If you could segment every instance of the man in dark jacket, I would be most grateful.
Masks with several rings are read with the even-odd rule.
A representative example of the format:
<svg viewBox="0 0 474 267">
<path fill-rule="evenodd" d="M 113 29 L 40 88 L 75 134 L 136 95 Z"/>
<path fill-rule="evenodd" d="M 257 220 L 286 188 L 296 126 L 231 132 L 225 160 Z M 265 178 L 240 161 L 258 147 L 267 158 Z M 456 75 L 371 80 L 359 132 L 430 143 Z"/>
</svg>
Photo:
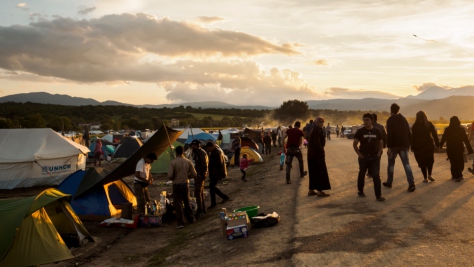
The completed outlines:
<svg viewBox="0 0 474 267">
<path fill-rule="evenodd" d="M 216 194 L 223 199 L 221 204 L 231 200 L 227 195 L 223 193 L 216 187 L 218 182 L 227 176 L 227 171 L 224 157 L 220 151 L 220 150 L 215 147 L 214 143 L 209 142 L 206 144 L 206 148 L 209 154 L 209 169 L 208 167 L 210 182 L 209 187 L 211 199 L 211 204 L 207 209 L 212 209 L 217 205 L 216 200 Z"/>
<path fill-rule="evenodd" d="M 197 205 L 197 209 L 195 218 L 197 219 L 201 217 L 202 215 L 206 213 L 205 207 L 204 196 L 204 184 L 206 177 L 208 173 L 208 164 L 209 162 L 207 154 L 200 146 L 201 145 L 199 140 L 192 140 L 191 144 L 193 151 L 193 158 L 197 175 L 195 179 L 195 185 L 194 194 L 196 198 Z"/>
<path fill-rule="evenodd" d="M 395 160 L 398 154 L 400 155 L 407 178 L 409 186 L 407 191 L 412 192 L 416 189 L 411 167 L 409 163 L 408 153 L 411 142 L 411 134 L 408 122 L 405 117 L 399 114 L 400 107 L 395 103 L 391 105 L 391 115 L 387 121 L 386 125 L 387 131 L 387 149 L 388 161 L 387 174 L 388 172 L 387 182 L 382 183 L 385 186 L 391 188 L 392 186 L 394 171 Z"/>
<path fill-rule="evenodd" d="M 264 137 L 263 139 L 265 147 L 265 154 L 271 154 L 271 144 L 272 140 L 270 136 L 270 134 L 271 133 L 267 132 Z"/>
<path fill-rule="evenodd" d="M 386 148 L 387 140 L 387 135 L 385 127 L 377 122 L 377 114 L 371 114 L 373 118 L 373 121 L 372 126 L 380 131 L 383 143 L 382 149 Z M 367 175 L 367 177 L 372 178 L 371 174 L 370 173 L 370 168 L 368 168 Z M 379 162 L 381 158 L 382 157 L 379 157 Z M 383 155 L 383 150 L 382 153 Z"/>
</svg>

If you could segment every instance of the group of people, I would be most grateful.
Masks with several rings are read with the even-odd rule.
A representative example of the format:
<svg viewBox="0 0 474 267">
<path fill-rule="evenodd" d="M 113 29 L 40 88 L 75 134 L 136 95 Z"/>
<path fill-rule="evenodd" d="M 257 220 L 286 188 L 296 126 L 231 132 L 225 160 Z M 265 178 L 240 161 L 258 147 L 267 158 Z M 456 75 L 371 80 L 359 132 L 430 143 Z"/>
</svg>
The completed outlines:
<svg viewBox="0 0 474 267">
<path fill-rule="evenodd" d="M 282 141 L 284 133 L 281 126 L 276 127 L 278 128 L 267 132 L 265 132 L 262 127 L 261 133 L 261 137 L 262 153 L 263 154 L 268 155 L 266 154 L 271 154 L 271 151 L 272 145 L 275 149 L 277 146 L 280 147 L 282 146 Z"/>
<path fill-rule="evenodd" d="M 373 179 L 375 196 L 378 201 L 384 201 L 381 190 L 382 185 L 391 189 L 393 182 L 395 159 L 400 155 L 407 179 L 409 192 L 414 192 L 416 188 L 414 178 L 410 164 L 408 155 L 410 148 L 414 152 L 415 158 L 423 175 L 423 182 L 436 181 L 432 176 L 434 161 L 434 151 L 442 148 L 446 142 L 448 158 L 451 164 L 451 178 L 458 183 L 464 179 L 462 173 L 466 159 L 465 148 L 468 154 L 474 153 L 464 129 L 458 117 L 453 116 L 440 141 L 434 126 L 428 119 L 426 114 L 422 111 L 416 113 L 416 120 L 411 130 L 405 117 L 399 113 L 400 107 L 395 103 L 390 106 L 391 115 L 388 119 L 385 127 L 377 122 L 377 115 L 368 113 L 363 115 L 363 127 L 357 130 L 354 137 L 353 148 L 358 157 L 359 168 L 358 181 L 358 193 L 359 197 L 365 197 L 364 188 L 366 174 Z M 324 131 L 324 118 L 319 117 L 305 126 L 308 143 L 307 157 L 309 176 L 309 188 L 308 195 L 316 195 L 320 197 L 326 197 L 330 195 L 323 191 L 331 189 L 325 158 L 325 146 L 328 134 Z M 297 158 L 299 162 L 300 178 L 306 176 L 303 166 L 303 161 L 300 149 L 305 133 L 299 129 L 301 125 L 300 122 L 295 122 L 293 130 L 288 130 L 285 142 L 286 166 L 286 183 L 291 184 L 290 173 L 293 157 Z M 387 181 L 382 183 L 380 177 L 380 161 L 384 148 L 387 148 L 388 163 L 387 172 Z"/>
<path fill-rule="evenodd" d="M 191 223 L 203 216 L 206 212 L 204 197 L 204 184 L 205 180 L 208 175 L 210 180 L 209 189 L 211 200 L 211 205 L 206 208 L 211 209 L 217 206 L 216 195 L 222 198 L 221 204 L 231 200 L 230 197 L 225 194 L 217 188 L 218 182 L 227 176 L 227 171 L 225 159 L 222 153 L 213 142 L 208 142 L 205 147 L 206 150 L 203 149 L 199 140 L 195 140 L 191 143 L 194 163 L 184 156 L 184 148 L 180 146 L 175 147 L 176 158 L 171 161 L 167 175 L 168 179 L 172 181 L 172 188 L 173 204 L 177 218 L 178 228 L 183 228 L 186 220 Z M 144 213 L 146 204 L 150 200 L 147 187 L 154 181 L 150 171 L 151 169 L 150 165 L 157 159 L 156 154 L 150 153 L 144 158 L 137 162 L 134 183 L 134 188 L 137 201 L 137 210 L 140 214 Z M 194 214 L 189 202 L 189 179 L 195 179 L 194 195 L 196 199 L 197 209 Z"/>
</svg>

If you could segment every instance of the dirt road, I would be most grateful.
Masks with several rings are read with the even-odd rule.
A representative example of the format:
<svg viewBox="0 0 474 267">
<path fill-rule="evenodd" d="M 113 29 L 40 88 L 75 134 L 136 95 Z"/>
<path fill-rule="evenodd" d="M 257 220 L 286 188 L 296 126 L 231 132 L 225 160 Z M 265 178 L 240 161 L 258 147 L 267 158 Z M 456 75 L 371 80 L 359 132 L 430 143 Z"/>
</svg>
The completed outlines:
<svg viewBox="0 0 474 267">
<path fill-rule="evenodd" d="M 450 180 L 449 164 L 446 160 L 446 154 L 435 154 L 434 182 L 422 183 L 422 176 L 411 152 L 410 161 L 414 173 L 417 190 L 412 193 L 406 191 L 408 186 L 403 168 L 398 158 L 396 163 L 393 188 L 382 188 L 383 195 L 388 199 L 384 202 L 375 201 L 371 179 L 366 179 L 365 198 L 358 197 L 356 184 L 358 171 L 357 157 L 352 148 L 352 140 L 333 139 L 326 147 L 328 169 L 332 187 L 329 198 L 307 196 L 308 178 L 299 179 L 297 169 L 292 169 L 292 185 L 285 184 L 284 172 L 278 170 L 278 155 L 265 155 L 263 164 L 251 166 L 248 171 L 248 183 L 240 182 L 240 173 L 238 169 L 230 169 L 226 185 L 219 185 L 220 189 L 232 197 L 233 201 L 220 205 L 198 221 L 179 230 L 175 229 L 175 224 L 154 228 L 141 228 L 133 230 L 100 228 L 87 224 L 93 235 L 100 237 L 94 245 L 76 250 L 75 254 L 79 256 L 75 259 L 50 266 L 125 266 L 393 266 L 473 266 L 471 254 L 474 250 L 474 233 L 472 227 L 474 180 L 465 170 L 465 180 L 459 183 Z M 220 233 L 220 225 L 217 213 L 222 206 L 230 210 L 247 205 L 259 205 L 261 212 L 270 213 L 274 211 L 281 215 L 281 221 L 276 227 L 252 230 L 248 238 L 227 241 Z M 386 180 L 387 158 L 384 154 L 381 163 L 381 179 Z M 157 195 L 165 188 L 153 185 L 150 190 Z M 306 150 L 303 148 L 305 163 L 306 169 Z"/>
</svg>

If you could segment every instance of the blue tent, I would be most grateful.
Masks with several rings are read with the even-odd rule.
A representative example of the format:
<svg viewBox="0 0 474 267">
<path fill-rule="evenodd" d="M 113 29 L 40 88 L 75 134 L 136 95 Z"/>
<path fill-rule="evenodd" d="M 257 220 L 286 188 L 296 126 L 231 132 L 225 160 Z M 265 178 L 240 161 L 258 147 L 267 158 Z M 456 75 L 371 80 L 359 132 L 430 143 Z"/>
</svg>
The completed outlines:
<svg viewBox="0 0 474 267">
<path fill-rule="evenodd" d="M 194 135 L 188 135 L 188 139 L 184 142 L 185 144 L 189 144 L 194 140 L 207 141 L 211 141 L 215 142 L 217 138 L 210 134 L 204 132 L 197 134 L 193 136 Z"/>
<path fill-rule="evenodd" d="M 95 182 L 103 179 L 98 172 L 93 167 L 88 170 L 86 171 L 81 170 L 77 171 L 66 178 L 58 187 L 61 192 L 72 195 L 73 197 L 70 203 L 73 209 L 80 218 L 86 220 L 101 220 L 117 216 L 121 214 L 120 206 L 127 203 L 132 203 L 132 207 L 137 205 L 135 196 L 129 187 L 120 179 L 110 183 L 104 184 Z M 79 188 L 87 188 L 82 194 L 78 195 L 76 194 Z"/>
</svg>

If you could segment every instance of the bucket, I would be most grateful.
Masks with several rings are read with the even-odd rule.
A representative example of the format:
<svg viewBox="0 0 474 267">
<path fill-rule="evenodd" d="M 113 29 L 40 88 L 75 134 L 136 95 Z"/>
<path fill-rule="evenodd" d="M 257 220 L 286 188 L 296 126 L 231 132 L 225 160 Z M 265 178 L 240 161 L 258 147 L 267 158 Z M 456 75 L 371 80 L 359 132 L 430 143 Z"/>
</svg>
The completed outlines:
<svg viewBox="0 0 474 267">
<path fill-rule="evenodd" d="M 234 214 L 236 212 L 240 212 L 245 211 L 247 214 L 249 218 L 250 218 L 254 217 L 258 215 L 259 207 L 260 206 L 249 206 L 240 208 L 234 210 Z"/>
</svg>

